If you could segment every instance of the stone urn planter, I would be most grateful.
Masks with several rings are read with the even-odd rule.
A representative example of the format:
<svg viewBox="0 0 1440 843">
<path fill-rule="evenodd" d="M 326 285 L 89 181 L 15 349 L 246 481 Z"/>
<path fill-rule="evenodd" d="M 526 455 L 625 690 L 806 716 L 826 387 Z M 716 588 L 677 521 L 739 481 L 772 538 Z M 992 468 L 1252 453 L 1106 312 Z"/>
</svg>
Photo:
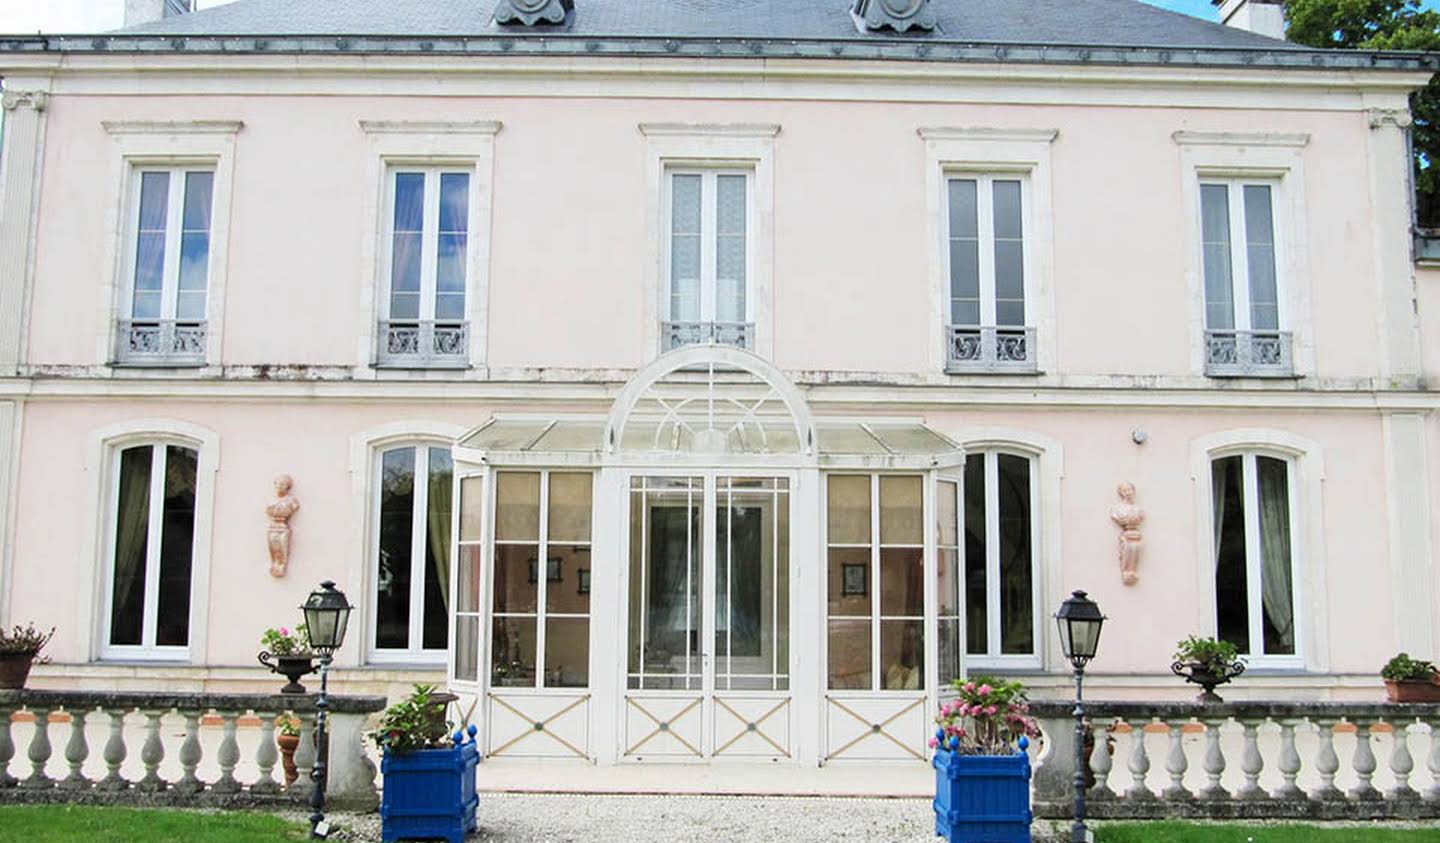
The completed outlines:
<svg viewBox="0 0 1440 843">
<path fill-rule="evenodd" d="M 1199 703 L 1220 703 L 1224 700 L 1215 692 L 1215 688 L 1227 683 L 1244 672 L 1246 666 L 1240 659 L 1229 663 L 1173 662 L 1171 668 L 1173 673 L 1189 682 L 1201 686 L 1202 692 L 1196 697 Z"/>
<path fill-rule="evenodd" d="M 318 670 L 314 656 L 309 654 L 272 656 L 268 651 L 261 651 L 257 657 L 259 662 L 273 672 L 286 677 L 289 681 L 280 690 L 280 694 L 293 695 L 302 695 L 307 693 L 307 689 L 298 682 L 300 678 Z"/>
<path fill-rule="evenodd" d="M 1029 740 L 1021 736 L 1018 751 L 1008 755 L 967 755 L 952 751 L 953 744 L 940 743 L 931 762 L 936 774 L 936 793 L 933 805 L 935 816 L 935 834 L 952 843 L 969 843 L 982 840 L 988 843 L 1031 843 L 1032 812 L 1030 798 L 1031 765 L 1026 750 Z M 944 731 L 937 734 L 937 739 L 944 740 Z"/>
</svg>

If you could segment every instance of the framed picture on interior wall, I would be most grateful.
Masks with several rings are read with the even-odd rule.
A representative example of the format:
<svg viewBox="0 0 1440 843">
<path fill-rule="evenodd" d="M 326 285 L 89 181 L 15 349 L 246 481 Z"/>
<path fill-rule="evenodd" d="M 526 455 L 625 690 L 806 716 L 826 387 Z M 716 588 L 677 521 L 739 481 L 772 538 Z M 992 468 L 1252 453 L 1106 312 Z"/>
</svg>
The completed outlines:
<svg viewBox="0 0 1440 843">
<path fill-rule="evenodd" d="M 562 559 L 559 557 L 552 557 L 547 560 L 547 582 L 558 582 L 562 581 Z M 533 584 L 538 582 L 537 560 L 531 559 L 529 565 L 529 570 L 528 581 Z"/>
<path fill-rule="evenodd" d="M 863 563 L 846 563 L 841 565 L 842 596 L 868 596 L 868 565 Z"/>
<path fill-rule="evenodd" d="M 577 593 L 582 595 L 590 593 L 590 586 L 591 572 L 589 568 L 579 568 L 577 571 L 578 584 Z"/>
</svg>

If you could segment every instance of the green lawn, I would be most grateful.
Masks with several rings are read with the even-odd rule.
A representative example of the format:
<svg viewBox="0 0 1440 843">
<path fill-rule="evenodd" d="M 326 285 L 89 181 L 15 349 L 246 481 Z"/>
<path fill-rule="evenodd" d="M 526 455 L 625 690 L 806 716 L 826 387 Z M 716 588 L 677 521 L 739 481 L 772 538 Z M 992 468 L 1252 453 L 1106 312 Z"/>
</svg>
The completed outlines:
<svg viewBox="0 0 1440 843">
<path fill-rule="evenodd" d="M 1440 843 L 1440 829 L 1400 829 L 1358 826 L 1338 827 L 1320 827 L 1305 825 L 1279 825 L 1205 824 L 1181 822 L 1105 823 L 1096 832 L 1096 843 Z"/>
<path fill-rule="evenodd" d="M 285 843 L 305 840 L 309 829 L 268 814 L 234 811 L 219 813 L 58 805 L 12 806 L 0 806 L 0 843 L 117 843 Z"/>
</svg>

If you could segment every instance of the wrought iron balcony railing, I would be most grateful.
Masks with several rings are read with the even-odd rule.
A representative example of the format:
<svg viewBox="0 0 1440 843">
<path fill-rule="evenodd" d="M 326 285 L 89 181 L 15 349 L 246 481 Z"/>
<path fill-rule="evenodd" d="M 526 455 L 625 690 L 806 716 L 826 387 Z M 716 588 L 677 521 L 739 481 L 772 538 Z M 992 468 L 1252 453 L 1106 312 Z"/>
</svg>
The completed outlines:
<svg viewBox="0 0 1440 843">
<path fill-rule="evenodd" d="M 117 325 L 115 359 L 117 364 L 142 366 L 200 366 L 206 363 L 207 328 L 205 320 L 120 320 Z"/>
<path fill-rule="evenodd" d="M 753 348 L 754 332 L 754 324 L 743 322 L 661 322 L 663 350 L 668 351 L 687 345 L 712 343 L 735 346 L 748 349 Z"/>
<path fill-rule="evenodd" d="M 1293 375 L 1292 334 L 1284 331 L 1266 330 L 1251 331 L 1237 330 L 1205 330 L 1205 374 L 1218 377 L 1249 376 L 1254 377 L 1288 377 Z"/>
<path fill-rule="evenodd" d="M 379 343 L 376 361 L 378 366 L 402 368 L 433 368 L 464 367 L 469 365 L 469 348 L 468 323 L 456 321 L 408 320 L 380 321 L 378 332 Z"/>
<path fill-rule="evenodd" d="M 945 349 L 946 371 L 952 373 L 1032 373 L 1037 371 L 1035 336 L 1035 328 L 1018 326 L 950 326 L 945 329 Z"/>
</svg>

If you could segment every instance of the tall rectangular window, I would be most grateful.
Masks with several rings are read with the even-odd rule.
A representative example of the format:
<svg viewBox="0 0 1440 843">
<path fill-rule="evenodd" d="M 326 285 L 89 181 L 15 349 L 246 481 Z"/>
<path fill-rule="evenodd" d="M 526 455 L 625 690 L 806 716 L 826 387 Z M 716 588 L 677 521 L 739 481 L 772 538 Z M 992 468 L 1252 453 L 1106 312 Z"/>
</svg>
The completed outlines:
<svg viewBox="0 0 1440 843">
<path fill-rule="evenodd" d="M 467 298 L 471 216 L 471 176 L 468 171 L 437 168 L 406 168 L 390 171 L 387 191 L 386 272 L 385 306 L 380 326 L 379 364 L 402 366 L 467 365 L 468 358 Z"/>
<path fill-rule="evenodd" d="M 579 472 L 539 471 L 503 471 L 496 474 L 491 685 L 498 687 L 580 688 L 588 687 L 591 563 L 592 474 Z"/>
<path fill-rule="evenodd" d="M 111 537 L 112 563 L 109 581 L 109 615 L 105 649 L 112 655 L 171 655 L 182 658 L 189 643 L 192 570 L 196 512 L 197 451 L 181 446 L 156 444 L 124 448 L 116 454 L 113 519 Z"/>
<path fill-rule="evenodd" d="M 949 292 L 946 331 L 946 366 L 951 371 L 1033 371 L 1035 367 L 1033 332 L 1027 325 L 1026 279 L 1027 273 L 1025 182 L 1017 176 L 957 175 L 946 179 L 946 219 Z"/>
<path fill-rule="evenodd" d="M 1035 551 L 1038 522 L 1033 511 L 1035 482 L 1032 457 L 996 451 L 967 454 L 964 478 L 964 583 L 967 623 L 967 652 L 982 664 L 989 658 L 1002 663 L 1008 659 L 1032 660 L 1037 654 L 1037 632 Z"/>
<path fill-rule="evenodd" d="M 371 657 L 425 660 L 443 655 L 448 643 L 453 464 L 449 449 L 439 446 L 415 445 L 387 449 L 379 454 L 375 545 L 374 592 L 375 624 Z"/>
<path fill-rule="evenodd" d="M 1288 374 L 1292 371 L 1290 334 L 1283 329 L 1279 289 L 1273 183 L 1206 179 L 1200 185 L 1202 257 L 1204 284 L 1207 373 L 1214 375 Z"/>
<path fill-rule="evenodd" d="M 917 475 L 831 475 L 827 482 L 828 687 L 832 689 L 878 690 L 916 690 L 925 688 L 924 639 L 924 551 L 923 478 Z"/>
<path fill-rule="evenodd" d="M 668 280 L 662 325 L 662 340 L 666 350 L 688 344 L 714 342 L 753 348 L 753 306 L 750 293 L 751 238 L 750 233 L 752 174 L 744 170 L 687 170 L 667 170 L 666 252 Z"/>
<path fill-rule="evenodd" d="M 214 183 L 214 170 L 185 168 L 145 169 L 137 171 L 127 292 L 117 335 L 116 362 L 146 365 L 199 365 L 205 363 L 208 287 Z"/>
<path fill-rule="evenodd" d="M 1295 582 L 1292 540 L 1292 490 L 1290 466 L 1288 460 L 1248 452 L 1212 460 L 1212 487 L 1216 613 L 1218 637 L 1235 645 L 1242 653 L 1252 656 L 1296 656 Z"/>
</svg>

